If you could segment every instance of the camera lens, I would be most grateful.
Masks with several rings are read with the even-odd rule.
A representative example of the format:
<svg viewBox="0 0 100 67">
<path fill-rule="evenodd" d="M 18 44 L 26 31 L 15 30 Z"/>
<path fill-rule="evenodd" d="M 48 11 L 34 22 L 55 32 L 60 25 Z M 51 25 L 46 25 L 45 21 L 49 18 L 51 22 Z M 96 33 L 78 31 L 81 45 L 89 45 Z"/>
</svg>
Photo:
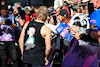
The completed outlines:
<svg viewBox="0 0 100 67">
<path fill-rule="evenodd" d="M 19 12 L 21 11 L 21 7 L 19 7 L 17 8 Z"/>
</svg>

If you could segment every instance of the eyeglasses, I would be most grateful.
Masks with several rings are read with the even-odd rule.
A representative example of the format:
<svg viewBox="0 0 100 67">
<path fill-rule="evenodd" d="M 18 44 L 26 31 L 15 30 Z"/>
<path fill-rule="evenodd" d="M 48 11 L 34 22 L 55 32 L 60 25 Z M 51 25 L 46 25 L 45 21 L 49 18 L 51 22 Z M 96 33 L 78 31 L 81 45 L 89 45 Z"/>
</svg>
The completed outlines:
<svg viewBox="0 0 100 67">
<path fill-rule="evenodd" d="M 92 24 L 91 26 L 90 24 L 90 29 L 93 31 L 99 31 L 100 30 L 97 25 Z"/>
</svg>

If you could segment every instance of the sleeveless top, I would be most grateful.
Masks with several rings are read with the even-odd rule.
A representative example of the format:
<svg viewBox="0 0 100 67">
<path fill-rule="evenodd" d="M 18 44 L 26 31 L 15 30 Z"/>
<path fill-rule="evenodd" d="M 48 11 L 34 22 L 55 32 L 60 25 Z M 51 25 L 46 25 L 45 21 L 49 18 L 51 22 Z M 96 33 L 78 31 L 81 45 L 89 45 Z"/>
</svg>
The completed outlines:
<svg viewBox="0 0 100 67">
<path fill-rule="evenodd" d="M 45 23 L 42 23 L 34 21 L 30 21 L 25 31 L 24 44 L 23 60 L 24 63 L 28 63 L 31 64 L 29 63 L 39 65 L 40 63 L 40 65 L 44 64 L 43 65 L 45 64 L 45 59 L 44 61 L 45 55 L 45 39 L 41 36 L 40 32 L 41 28 L 44 24 Z"/>
</svg>

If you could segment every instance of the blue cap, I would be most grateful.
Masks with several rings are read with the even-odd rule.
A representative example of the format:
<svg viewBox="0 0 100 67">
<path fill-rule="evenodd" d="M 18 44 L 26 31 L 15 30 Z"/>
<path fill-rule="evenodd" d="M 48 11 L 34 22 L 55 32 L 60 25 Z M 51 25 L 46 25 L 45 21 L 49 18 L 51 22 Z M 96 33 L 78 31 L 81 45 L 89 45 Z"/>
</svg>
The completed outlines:
<svg viewBox="0 0 100 67">
<path fill-rule="evenodd" d="M 94 26 L 94 29 L 91 29 L 96 31 L 100 30 L 100 9 L 99 9 L 93 12 L 90 16 L 90 28 L 92 28 Z M 92 27 L 91 27 L 92 26 Z"/>
<path fill-rule="evenodd" d="M 52 13 L 55 9 L 52 7 L 50 7 L 49 12 L 50 13 Z"/>
</svg>

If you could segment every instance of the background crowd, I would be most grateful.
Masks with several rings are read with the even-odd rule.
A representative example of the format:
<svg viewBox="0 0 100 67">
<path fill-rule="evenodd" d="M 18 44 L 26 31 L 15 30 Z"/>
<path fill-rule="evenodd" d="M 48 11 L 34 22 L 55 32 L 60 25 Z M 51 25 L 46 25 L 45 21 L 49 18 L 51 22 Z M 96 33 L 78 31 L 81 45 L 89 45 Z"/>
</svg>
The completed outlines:
<svg viewBox="0 0 100 67">
<path fill-rule="evenodd" d="M 12 5 L 14 6 L 8 6 L 9 4 L 4 0 L 2 0 L 0 4 L 0 67 L 38 67 L 33 64 L 37 64 L 36 65 L 40 64 L 40 67 L 86 67 L 98 67 L 100 62 L 100 22 L 99 15 L 100 17 L 100 0 L 64 0 L 62 1 L 62 5 L 56 7 L 47 5 L 48 6 L 40 6 L 38 7 L 33 5 L 31 6 L 22 6 L 20 2 L 17 2 Z M 60 34 L 57 30 L 58 26 L 63 22 L 69 26 L 69 28 L 63 30 L 66 30 Z M 69 37 L 65 37 L 68 31 L 73 38 L 69 41 L 65 39 Z M 31 45 L 32 44 L 37 45 L 37 44 L 40 45 L 36 47 Z M 31 39 L 27 39 L 28 37 L 32 37 Z M 30 47 L 26 45 L 30 43 Z M 38 56 L 35 59 L 35 57 L 36 54 Z M 45 65 L 44 66 L 41 64 L 45 63 Z M 40 22 L 40 24 L 36 23 L 39 22 Z M 38 57 L 39 54 L 41 57 Z M 35 60 L 32 57 L 34 56 Z M 46 44 L 45 46 L 44 48 L 44 44 Z M 37 39 L 36 40 L 36 41 L 33 40 Z M 24 46 L 21 45 L 24 44 Z M 45 61 L 43 59 L 44 57 Z M 63 28 L 62 26 L 61 29 Z M 45 55 L 46 57 L 43 56 Z M 34 61 L 37 60 L 39 61 Z M 32 64 L 31 66 L 29 65 Z M 35 53 L 36 53 L 35 55 L 34 54 Z"/>
</svg>

